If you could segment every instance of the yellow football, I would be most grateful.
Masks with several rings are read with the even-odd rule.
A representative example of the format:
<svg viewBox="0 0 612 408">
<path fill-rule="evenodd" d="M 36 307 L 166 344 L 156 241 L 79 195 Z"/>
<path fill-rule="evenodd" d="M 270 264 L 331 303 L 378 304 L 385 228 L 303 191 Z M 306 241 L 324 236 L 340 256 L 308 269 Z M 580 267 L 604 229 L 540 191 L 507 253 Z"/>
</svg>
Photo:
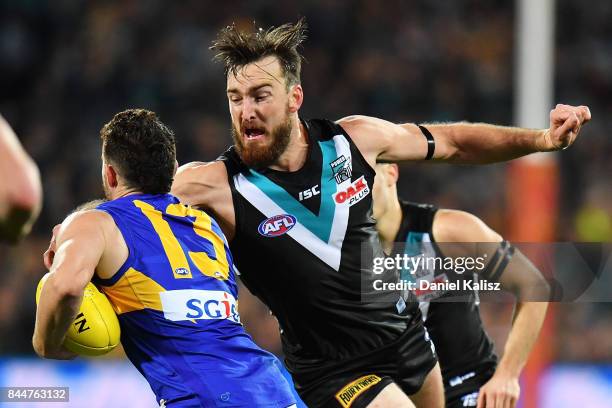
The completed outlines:
<svg viewBox="0 0 612 408">
<path fill-rule="evenodd" d="M 63 345 L 69 350 L 80 355 L 91 356 L 99 356 L 107 353 L 117 346 L 120 341 L 120 328 L 117 316 L 110 303 L 107 297 L 97 289 L 95 285 L 90 282 L 85 289 L 82 303 L 78 315 L 68 331 Z M 49 275 L 47 273 L 40 281 L 37 288 L 36 299 L 36 303 L 38 304 L 42 288 Z"/>
</svg>

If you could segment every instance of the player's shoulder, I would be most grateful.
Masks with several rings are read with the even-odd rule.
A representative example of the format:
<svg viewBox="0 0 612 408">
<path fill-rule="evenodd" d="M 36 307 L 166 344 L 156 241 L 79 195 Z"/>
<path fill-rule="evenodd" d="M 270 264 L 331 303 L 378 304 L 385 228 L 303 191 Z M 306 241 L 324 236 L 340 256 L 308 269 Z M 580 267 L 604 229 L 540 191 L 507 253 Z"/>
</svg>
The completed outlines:
<svg viewBox="0 0 612 408">
<path fill-rule="evenodd" d="M 439 209 L 436 213 L 433 220 L 432 229 L 435 239 L 440 242 L 483 242 L 498 241 L 502 238 L 486 224 L 483 220 L 471 213 L 459 210 L 449 209 Z"/>
<path fill-rule="evenodd" d="M 374 153 L 377 157 L 383 147 L 389 144 L 400 134 L 406 131 L 404 128 L 386 120 L 376 117 L 361 115 L 350 115 L 337 120 L 336 124 L 342 127 L 347 134 L 352 138 L 362 152 L 367 154 Z"/>
<path fill-rule="evenodd" d="M 66 217 L 63 224 L 78 225 L 84 225 L 88 223 L 99 225 L 102 225 L 112 221 L 112 217 L 104 211 L 94 208 L 85 208 L 83 209 L 78 209 Z"/>
<path fill-rule="evenodd" d="M 350 115 L 339 119 L 334 122 L 343 128 L 348 133 L 357 131 L 363 128 L 367 128 L 371 126 L 375 126 L 380 119 L 368 116 L 362 115 Z"/>
<path fill-rule="evenodd" d="M 177 176 L 184 174 L 200 174 L 204 175 L 211 172 L 218 171 L 219 168 L 224 166 L 219 161 L 205 162 L 198 161 L 194 161 L 182 165 L 178 168 L 177 172 Z"/>
<path fill-rule="evenodd" d="M 208 185 L 227 179 L 227 171 L 224 164 L 220 161 L 215 161 L 211 162 L 190 162 L 179 167 L 175 176 L 173 186 L 173 192 L 176 187 L 186 184 L 208 184 Z"/>
<path fill-rule="evenodd" d="M 112 216 L 104 211 L 93 209 L 81 209 L 83 210 L 78 210 L 69 215 L 62 223 L 59 232 L 59 237 L 66 237 L 87 236 L 88 238 L 92 234 L 102 233 L 106 234 L 116 227 Z"/>
<path fill-rule="evenodd" d="M 171 193 L 178 198 L 181 202 L 198 206 L 202 205 L 208 207 L 212 206 L 210 201 L 218 197 L 218 192 L 224 192 L 229 189 L 228 175 L 226 167 L 222 161 L 215 161 L 211 162 L 194 162 L 183 165 L 178 170 L 172 185 Z"/>
</svg>

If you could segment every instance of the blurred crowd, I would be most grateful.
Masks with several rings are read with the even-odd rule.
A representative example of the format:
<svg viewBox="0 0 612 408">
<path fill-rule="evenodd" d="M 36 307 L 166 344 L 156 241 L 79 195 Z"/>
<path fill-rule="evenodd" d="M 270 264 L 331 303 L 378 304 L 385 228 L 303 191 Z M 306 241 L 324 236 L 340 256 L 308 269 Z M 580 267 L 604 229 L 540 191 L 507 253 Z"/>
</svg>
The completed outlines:
<svg viewBox="0 0 612 408">
<path fill-rule="evenodd" d="M 306 16 L 310 35 L 304 46 L 303 85 L 306 97 L 301 116 L 336 119 L 349 114 L 368 114 L 397 122 L 476 121 L 509 125 L 513 123 L 513 76 L 515 45 L 515 2 L 500 0 L 458 0 L 378 1 L 305 0 L 300 2 L 252 1 L 86 1 L 0 0 L 0 111 L 13 126 L 40 168 L 44 185 L 44 209 L 33 234 L 17 248 L 0 247 L 0 354 L 32 354 L 30 342 L 33 326 L 35 285 L 44 272 L 41 260 L 52 227 L 80 203 L 101 196 L 99 130 L 118 111 L 135 106 L 153 110 L 177 133 L 179 162 L 214 160 L 231 142 L 223 71 L 207 49 L 219 29 L 233 22 L 242 27 L 278 25 Z M 558 156 L 561 170 L 560 211 L 557 228 L 558 240 L 612 241 L 612 191 L 608 178 L 612 173 L 612 141 L 608 133 L 612 128 L 612 2 L 601 0 L 584 4 L 577 0 L 558 0 L 556 10 L 555 101 L 590 105 L 594 117 L 575 146 Z M 406 198 L 474 212 L 502 234 L 507 230 L 505 181 L 507 164 L 488 166 L 402 165 L 400 193 Z M 612 303 L 558 305 L 557 359 L 577 361 L 612 360 Z M 275 323 L 264 306 L 241 294 L 244 323 L 260 344 L 280 353 Z M 496 317 L 506 312 L 498 307 L 482 307 L 494 337 L 502 338 L 511 322 Z"/>
</svg>

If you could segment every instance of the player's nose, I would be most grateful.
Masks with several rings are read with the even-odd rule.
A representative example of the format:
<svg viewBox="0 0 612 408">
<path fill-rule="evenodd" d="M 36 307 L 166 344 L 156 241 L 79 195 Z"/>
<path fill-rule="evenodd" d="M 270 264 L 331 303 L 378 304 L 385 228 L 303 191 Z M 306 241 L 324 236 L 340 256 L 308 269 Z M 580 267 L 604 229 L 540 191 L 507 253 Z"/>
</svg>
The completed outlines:
<svg viewBox="0 0 612 408">
<path fill-rule="evenodd" d="M 256 112 L 255 105 L 254 101 L 250 100 L 250 98 L 245 98 L 245 99 L 242 104 L 242 113 L 241 111 L 243 121 L 247 121 L 254 120 L 256 117 Z"/>
</svg>

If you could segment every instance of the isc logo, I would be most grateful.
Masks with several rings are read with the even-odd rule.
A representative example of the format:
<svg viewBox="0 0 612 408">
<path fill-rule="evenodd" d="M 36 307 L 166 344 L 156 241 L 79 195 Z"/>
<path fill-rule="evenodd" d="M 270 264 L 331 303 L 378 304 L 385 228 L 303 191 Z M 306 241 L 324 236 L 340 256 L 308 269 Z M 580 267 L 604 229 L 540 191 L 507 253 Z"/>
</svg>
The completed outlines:
<svg viewBox="0 0 612 408">
<path fill-rule="evenodd" d="M 303 201 L 320 194 L 319 186 L 318 184 L 310 188 L 303 191 L 299 192 L 299 201 Z"/>
<path fill-rule="evenodd" d="M 239 323 L 240 319 L 237 307 L 237 302 L 233 295 L 225 291 L 186 289 L 188 290 L 172 290 L 159 293 L 165 318 L 173 321 L 196 320 L 216 320 L 227 319 Z"/>
<path fill-rule="evenodd" d="M 262 235 L 268 237 L 274 237 L 285 234 L 287 232 L 296 224 L 296 219 L 293 215 L 287 214 L 282 214 L 271 217 L 265 220 L 260 224 L 258 228 L 258 232 Z"/>
</svg>

